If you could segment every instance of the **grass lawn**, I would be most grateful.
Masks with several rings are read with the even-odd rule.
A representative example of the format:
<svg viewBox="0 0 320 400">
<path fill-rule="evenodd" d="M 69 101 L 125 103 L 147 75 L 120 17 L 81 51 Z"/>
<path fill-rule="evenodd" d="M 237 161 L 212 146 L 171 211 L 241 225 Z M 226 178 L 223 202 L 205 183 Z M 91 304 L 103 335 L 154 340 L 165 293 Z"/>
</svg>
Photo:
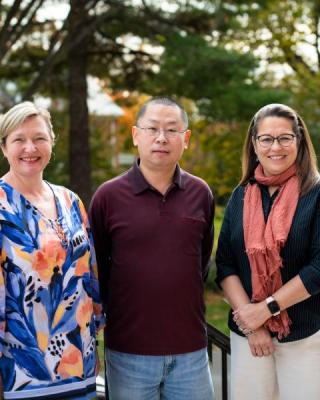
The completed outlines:
<svg viewBox="0 0 320 400">
<path fill-rule="evenodd" d="M 224 333 L 229 336 L 229 329 L 227 325 L 228 312 L 230 308 L 223 298 L 221 294 L 207 290 L 205 294 L 206 312 L 206 321 Z"/>
</svg>

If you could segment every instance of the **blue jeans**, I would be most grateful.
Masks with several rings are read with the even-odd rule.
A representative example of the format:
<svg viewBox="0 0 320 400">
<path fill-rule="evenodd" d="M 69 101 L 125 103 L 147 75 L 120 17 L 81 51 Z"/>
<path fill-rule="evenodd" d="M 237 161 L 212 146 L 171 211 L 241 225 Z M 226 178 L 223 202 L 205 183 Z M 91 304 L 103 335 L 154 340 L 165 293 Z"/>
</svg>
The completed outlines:
<svg viewBox="0 0 320 400">
<path fill-rule="evenodd" d="M 107 362 L 107 378 L 110 400 L 209 400 L 213 400 L 214 396 L 213 386 L 208 362 L 208 358 L 206 349 L 202 349 L 198 351 L 178 355 L 158 356 L 151 356 L 130 354 L 107 350 L 106 354 Z"/>
</svg>

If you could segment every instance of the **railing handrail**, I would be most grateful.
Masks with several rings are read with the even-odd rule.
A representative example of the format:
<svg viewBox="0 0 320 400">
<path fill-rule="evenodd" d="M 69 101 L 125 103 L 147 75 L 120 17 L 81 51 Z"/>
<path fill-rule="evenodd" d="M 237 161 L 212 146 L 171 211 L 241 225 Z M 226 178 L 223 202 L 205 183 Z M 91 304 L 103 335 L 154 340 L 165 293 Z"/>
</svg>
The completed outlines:
<svg viewBox="0 0 320 400">
<path fill-rule="evenodd" d="M 207 323 L 208 348 L 208 353 L 210 361 L 212 362 L 212 346 L 213 344 L 218 347 L 221 351 L 221 365 L 222 387 L 222 400 L 228 400 L 228 362 L 227 355 L 231 353 L 230 342 L 230 338 L 222 332 L 213 326 Z"/>
<path fill-rule="evenodd" d="M 231 354 L 230 343 L 230 338 L 222 332 L 210 324 L 208 322 L 207 326 L 207 330 L 208 340 L 215 344 L 218 347 L 222 350 L 229 354 Z"/>
</svg>

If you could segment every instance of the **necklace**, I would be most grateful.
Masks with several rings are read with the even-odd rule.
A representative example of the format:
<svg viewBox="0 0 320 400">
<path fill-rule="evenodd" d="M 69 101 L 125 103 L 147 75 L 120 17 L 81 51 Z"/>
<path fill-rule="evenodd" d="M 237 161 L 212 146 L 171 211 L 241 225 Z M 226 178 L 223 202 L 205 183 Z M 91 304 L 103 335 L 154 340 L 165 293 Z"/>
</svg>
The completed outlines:
<svg viewBox="0 0 320 400">
<path fill-rule="evenodd" d="M 51 227 L 56 234 L 60 240 L 63 246 L 66 247 L 68 243 L 67 237 L 65 232 L 61 224 L 58 219 L 53 220 L 48 218 L 45 218 L 49 223 Z"/>
</svg>

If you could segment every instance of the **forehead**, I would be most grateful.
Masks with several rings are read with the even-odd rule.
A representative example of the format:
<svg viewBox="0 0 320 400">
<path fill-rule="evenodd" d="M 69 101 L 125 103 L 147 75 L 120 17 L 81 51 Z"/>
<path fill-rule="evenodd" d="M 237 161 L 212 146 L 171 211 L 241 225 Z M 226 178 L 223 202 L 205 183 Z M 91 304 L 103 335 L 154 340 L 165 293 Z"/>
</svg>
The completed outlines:
<svg viewBox="0 0 320 400">
<path fill-rule="evenodd" d="M 173 123 L 183 123 L 181 112 L 178 106 L 173 105 L 153 104 L 149 104 L 146 109 L 145 113 L 140 119 L 145 120 L 152 122 Z"/>
<path fill-rule="evenodd" d="M 277 131 L 285 131 L 285 132 L 289 131 L 291 132 L 293 128 L 293 125 L 291 120 L 283 117 L 272 116 L 269 116 L 262 118 L 258 125 L 258 132 L 264 131 L 268 132 Z"/>
<path fill-rule="evenodd" d="M 14 134 L 38 133 L 47 133 L 50 135 L 49 129 L 45 120 L 41 115 L 35 115 L 27 117 L 23 122 L 22 122 L 14 127 L 9 133 L 9 135 Z"/>
</svg>

